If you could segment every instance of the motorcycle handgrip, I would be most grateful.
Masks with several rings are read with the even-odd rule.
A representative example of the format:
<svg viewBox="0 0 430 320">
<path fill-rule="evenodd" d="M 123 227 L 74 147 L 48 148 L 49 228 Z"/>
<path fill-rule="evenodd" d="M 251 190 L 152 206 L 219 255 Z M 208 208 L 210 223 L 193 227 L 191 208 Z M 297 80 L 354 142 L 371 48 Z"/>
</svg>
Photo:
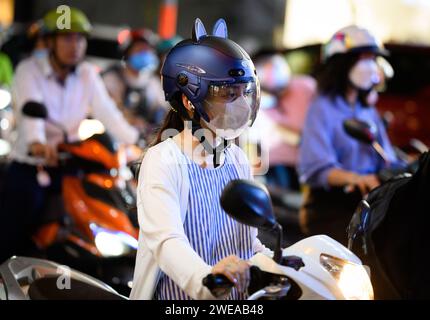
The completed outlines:
<svg viewBox="0 0 430 320">
<path fill-rule="evenodd" d="M 224 291 L 224 290 L 232 288 L 234 285 L 227 277 L 221 274 L 209 274 L 204 278 L 202 282 L 204 286 L 205 286 L 216 296 L 218 290 Z M 250 266 L 250 285 L 254 282 L 261 278 L 263 272 L 256 266 Z"/>
<path fill-rule="evenodd" d="M 204 278 L 202 282 L 204 286 L 206 286 L 212 293 L 214 290 L 221 289 L 228 289 L 233 287 L 234 285 L 227 277 L 221 274 L 209 274 Z"/>
</svg>

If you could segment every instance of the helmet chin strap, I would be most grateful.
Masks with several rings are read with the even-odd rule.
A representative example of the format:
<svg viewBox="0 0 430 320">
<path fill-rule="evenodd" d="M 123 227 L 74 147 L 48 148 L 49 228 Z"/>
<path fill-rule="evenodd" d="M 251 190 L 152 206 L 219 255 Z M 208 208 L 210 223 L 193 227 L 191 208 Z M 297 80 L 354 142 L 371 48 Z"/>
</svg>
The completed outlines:
<svg viewBox="0 0 430 320">
<path fill-rule="evenodd" d="M 200 114 L 197 112 L 195 112 L 193 117 L 190 119 L 192 123 L 192 133 L 199 141 L 203 146 L 206 152 L 213 155 L 213 161 L 214 169 L 220 165 L 220 161 L 221 155 L 227 147 L 229 147 L 231 143 L 231 140 L 227 140 L 221 137 L 221 141 L 218 145 L 214 146 L 208 141 L 209 139 L 204 135 L 196 135 L 197 131 L 202 128 L 200 121 Z M 210 129 L 205 129 L 208 130 Z"/>
</svg>

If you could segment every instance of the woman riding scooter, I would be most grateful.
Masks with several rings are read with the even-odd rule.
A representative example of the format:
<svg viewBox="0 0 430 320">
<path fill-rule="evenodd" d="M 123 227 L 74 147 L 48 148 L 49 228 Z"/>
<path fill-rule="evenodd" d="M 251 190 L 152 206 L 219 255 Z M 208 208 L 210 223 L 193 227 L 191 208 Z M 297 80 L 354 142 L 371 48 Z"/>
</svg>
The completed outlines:
<svg viewBox="0 0 430 320">
<path fill-rule="evenodd" d="M 337 31 L 324 48 L 324 63 L 317 78 L 319 94 L 309 109 L 303 133 L 299 164 L 300 181 L 308 186 L 300 216 L 301 225 L 307 235 L 326 234 L 345 244 L 346 240 L 346 228 L 354 210 L 363 196 L 380 184 L 376 174 L 382 169 L 399 165 L 389 140 L 382 121 L 374 106 L 377 99 L 375 88 L 380 81 L 376 56 L 385 55 L 386 51 L 369 31 L 356 26 L 348 26 Z M 377 134 L 377 140 L 385 152 L 387 161 L 383 161 L 371 146 L 355 140 L 346 133 L 343 126 L 344 121 L 351 118 L 367 121 Z"/>
<path fill-rule="evenodd" d="M 227 37 L 227 26 L 222 18 L 215 24 L 212 35 L 208 35 L 201 21 L 196 19 L 192 39 L 183 40 L 168 53 L 162 69 L 162 79 L 165 95 L 172 108 L 167 116 L 156 141 L 144 157 L 139 176 L 137 205 L 140 228 L 139 243 L 131 299 L 211 299 L 215 298 L 201 282 L 208 273 L 223 274 L 237 286 L 231 292 L 227 290 L 222 297 L 232 299 L 243 299 L 249 280 L 249 265 L 247 261 L 257 252 L 266 249 L 257 238 L 257 230 L 234 221 L 222 209 L 219 201 L 222 190 L 229 181 L 240 178 L 251 178 L 250 167 L 242 150 L 230 142 L 241 134 L 255 119 L 259 106 L 260 91 L 254 65 L 245 51 L 238 45 Z"/>
</svg>

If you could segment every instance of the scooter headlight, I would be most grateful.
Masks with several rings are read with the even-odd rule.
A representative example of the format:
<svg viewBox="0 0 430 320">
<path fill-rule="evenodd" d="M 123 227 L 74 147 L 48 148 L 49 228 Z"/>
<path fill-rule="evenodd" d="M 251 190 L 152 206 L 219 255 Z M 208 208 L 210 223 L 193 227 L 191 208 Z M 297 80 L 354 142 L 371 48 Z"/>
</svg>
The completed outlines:
<svg viewBox="0 0 430 320">
<path fill-rule="evenodd" d="M 116 257 L 121 256 L 127 254 L 133 250 L 137 250 L 138 242 L 135 238 L 128 234 L 123 232 L 109 230 L 98 226 L 94 224 L 91 224 L 90 227 L 95 237 L 95 243 L 97 248 L 102 255 L 106 257 Z"/>
<path fill-rule="evenodd" d="M 11 95 L 9 91 L 0 88 L 0 110 L 6 108 L 11 102 Z"/>
<path fill-rule="evenodd" d="M 9 154 L 11 150 L 11 146 L 9 142 L 5 140 L 1 139 L 0 140 L 0 157 L 4 157 L 8 155 Z"/>
<path fill-rule="evenodd" d="M 320 254 L 320 264 L 335 278 L 342 293 L 347 300 L 373 300 L 374 296 L 373 289 L 369 276 L 365 268 L 361 265 L 345 260 L 325 254 Z"/>
<path fill-rule="evenodd" d="M 105 128 L 103 124 L 99 121 L 95 119 L 84 119 L 80 124 L 78 131 L 78 133 L 80 140 L 85 140 L 95 134 L 101 134 L 105 132 Z"/>
</svg>

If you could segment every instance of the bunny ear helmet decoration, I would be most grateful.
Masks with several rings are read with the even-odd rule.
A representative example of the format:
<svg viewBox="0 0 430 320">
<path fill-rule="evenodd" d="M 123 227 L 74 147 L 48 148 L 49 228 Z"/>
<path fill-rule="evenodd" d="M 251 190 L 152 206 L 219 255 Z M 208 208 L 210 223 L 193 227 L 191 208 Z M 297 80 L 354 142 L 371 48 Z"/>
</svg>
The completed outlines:
<svg viewBox="0 0 430 320">
<path fill-rule="evenodd" d="M 227 40 L 228 36 L 227 27 L 225 20 L 221 18 L 222 19 L 218 19 L 213 28 L 213 30 L 212 35 L 217 37 L 226 38 Z"/>
<path fill-rule="evenodd" d="M 199 41 L 201 37 L 207 36 L 207 33 L 205 28 L 202 22 L 199 18 L 196 18 L 192 32 L 192 38 L 195 42 Z"/>
<path fill-rule="evenodd" d="M 227 27 L 225 20 L 221 18 L 217 20 L 213 28 L 212 35 L 218 37 L 224 38 L 226 39 L 228 38 L 228 34 Z M 194 26 L 192 32 L 192 38 L 195 42 L 199 41 L 202 37 L 207 36 L 207 33 L 203 23 L 202 22 L 198 17 L 195 21 Z"/>
</svg>

